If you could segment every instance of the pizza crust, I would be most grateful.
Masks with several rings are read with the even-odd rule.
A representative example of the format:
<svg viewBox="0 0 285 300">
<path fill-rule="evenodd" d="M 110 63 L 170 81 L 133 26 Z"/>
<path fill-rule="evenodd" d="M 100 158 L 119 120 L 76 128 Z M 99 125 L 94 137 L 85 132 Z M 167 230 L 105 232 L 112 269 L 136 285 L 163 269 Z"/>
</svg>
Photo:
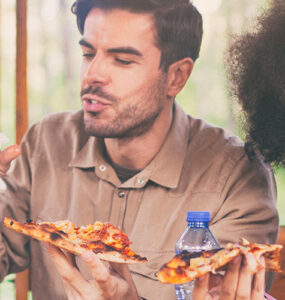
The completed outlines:
<svg viewBox="0 0 285 300">
<path fill-rule="evenodd" d="M 260 257 L 264 255 L 265 261 L 265 267 L 267 270 L 280 272 L 279 258 L 282 247 L 281 245 L 260 244 L 254 243 L 250 243 L 244 239 L 238 244 L 233 244 L 229 243 L 225 248 L 216 250 L 202 251 L 198 253 L 190 253 L 185 251 L 177 255 L 167 263 L 163 265 L 157 273 L 158 280 L 163 283 L 180 284 L 184 284 L 210 272 L 215 273 L 220 270 L 236 257 L 241 254 L 243 255 L 247 255 L 250 272 L 254 274 L 263 268 L 260 262 Z"/>
<path fill-rule="evenodd" d="M 84 231 L 80 231 L 80 227 L 75 227 L 70 221 L 61 221 L 53 223 L 45 222 L 37 224 L 31 221 L 25 223 L 21 223 L 5 217 L 4 221 L 4 225 L 15 231 L 26 235 L 43 242 L 48 242 L 58 247 L 80 256 L 85 250 L 91 250 L 95 252 L 100 259 L 111 262 L 133 264 L 147 262 L 146 258 L 134 253 L 128 246 L 129 242 L 127 236 L 123 233 L 118 236 L 120 229 L 114 226 L 107 224 L 106 226 L 107 230 L 103 232 L 104 238 L 99 241 L 100 233 L 96 239 L 92 233 L 92 228 L 89 228 L 87 233 L 87 227 L 82 227 Z M 111 233 L 112 228 L 116 234 L 117 240 L 112 240 Z M 86 232 L 86 239 L 82 239 L 82 235 Z M 98 229 L 97 221 L 94 226 Z M 92 239 L 88 241 L 88 237 L 92 237 Z"/>
</svg>

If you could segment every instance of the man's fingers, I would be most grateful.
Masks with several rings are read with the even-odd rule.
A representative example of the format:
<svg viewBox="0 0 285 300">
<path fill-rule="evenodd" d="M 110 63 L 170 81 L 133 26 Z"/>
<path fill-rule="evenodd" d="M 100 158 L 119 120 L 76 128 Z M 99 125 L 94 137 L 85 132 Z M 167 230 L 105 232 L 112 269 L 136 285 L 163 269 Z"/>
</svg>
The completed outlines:
<svg viewBox="0 0 285 300">
<path fill-rule="evenodd" d="M 21 154 L 21 149 L 19 145 L 13 145 L 6 148 L 2 151 L 0 153 L 0 171 L 2 174 L 3 175 L 7 172 L 10 166 L 11 161 L 13 160 Z"/>
<path fill-rule="evenodd" d="M 9 164 L 10 162 L 21 154 L 21 147 L 18 145 L 13 145 L 6 148 L 2 151 L 1 150 L 1 155 L 0 162 L 3 164 Z"/>
<path fill-rule="evenodd" d="M 220 275 L 221 274 L 216 274 L 210 273 L 209 284 L 208 283 L 209 288 L 207 289 L 211 290 L 211 289 L 219 287 L 220 291 L 224 280 L 224 276 Z"/>
<path fill-rule="evenodd" d="M 127 282 L 128 282 L 129 286 L 130 289 L 133 290 L 136 295 L 137 298 L 139 298 L 135 284 L 131 275 L 130 269 L 129 269 L 128 265 L 120 263 L 109 263 L 111 269 L 113 270 L 122 278 Z M 127 284 L 126 287 L 127 289 Z"/>
<path fill-rule="evenodd" d="M 220 278 L 216 277 L 209 280 L 207 276 L 196 279 L 193 292 L 193 296 L 195 300 L 206 299 L 211 295 L 213 297 L 210 299 L 216 299 L 231 300 L 246 300 L 244 299 L 258 300 L 263 299 L 264 295 L 265 281 L 265 261 L 263 257 L 261 259 L 261 264 L 263 268 L 255 275 L 253 281 L 248 262 L 248 256 L 253 254 L 249 253 L 244 258 L 241 254 L 228 264 L 225 276 L 224 277 L 221 291 L 218 289 L 212 287 L 215 281 L 218 287 Z M 209 287 L 210 292 L 206 292 Z"/>
<path fill-rule="evenodd" d="M 247 260 L 248 262 L 248 258 L 246 257 L 253 254 L 249 253 L 244 257 L 243 258 L 241 265 L 238 286 L 236 297 L 237 300 L 242 299 L 240 300 L 246 299 L 250 299 L 251 293 L 251 288 L 252 276 Z"/>
<path fill-rule="evenodd" d="M 113 287 L 112 277 L 111 276 L 107 268 L 106 267 L 100 260 L 96 255 L 96 254 L 91 251 L 85 251 L 81 256 L 81 257 L 90 270 L 93 278 L 103 291 L 106 291 Z"/>
<path fill-rule="evenodd" d="M 81 256 L 83 260 L 86 264 L 90 270 L 95 282 L 99 286 L 101 290 L 103 295 L 108 298 L 108 297 L 113 298 L 116 294 L 119 287 L 120 293 L 125 294 L 129 291 L 130 287 L 128 282 L 119 277 L 115 277 L 111 275 L 111 274 L 104 264 L 100 260 L 92 251 L 85 251 Z M 117 266 L 117 271 L 121 271 L 127 274 L 127 273 L 123 266 L 121 269 Z"/>
<path fill-rule="evenodd" d="M 209 274 L 207 274 L 203 276 L 196 279 L 195 282 L 193 292 L 193 299 L 198 300 L 203 300 L 207 299 L 208 288 L 209 278 Z"/>
<path fill-rule="evenodd" d="M 96 255 L 96 254 L 91 251 L 85 251 L 81 256 L 83 260 L 89 268 L 91 271 L 93 278 L 98 282 L 102 281 L 103 282 L 107 281 L 109 279 L 110 275 L 106 267 L 105 266 Z"/>
<path fill-rule="evenodd" d="M 263 268 L 255 274 L 253 281 L 252 287 L 251 300 L 259 300 L 263 298 L 264 297 L 265 285 L 265 260 L 263 256 L 262 256 L 260 260 L 260 262 Z"/>
<path fill-rule="evenodd" d="M 64 254 L 69 263 L 75 268 L 78 269 L 76 263 L 75 255 L 67 251 L 63 251 L 62 249 L 62 251 Z"/>
<path fill-rule="evenodd" d="M 112 263 L 110 262 L 109 264 L 112 271 L 116 271 L 114 272 L 120 275 L 120 277 L 121 277 L 128 281 L 131 279 L 131 274 L 129 269 L 127 265 L 128 264 L 116 263 Z"/>
<path fill-rule="evenodd" d="M 228 264 L 225 276 L 224 275 L 224 280 L 221 292 L 222 296 L 223 294 L 223 299 L 227 300 L 228 299 L 235 299 L 235 296 L 237 289 L 239 277 L 239 273 L 242 257 L 241 255 L 240 255 L 236 257 Z"/>
<path fill-rule="evenodd" d="M 80 295 L 83 291 L 87 291 L 89 288 L 88 282 L 84 279 L 80 273 L 69 261 L 61 250 L 51 244 L 48 244 L 47 249 L 60 275 L 66 282 L 70 284 L 72 288 L 74 288 Z"/>
</svg>

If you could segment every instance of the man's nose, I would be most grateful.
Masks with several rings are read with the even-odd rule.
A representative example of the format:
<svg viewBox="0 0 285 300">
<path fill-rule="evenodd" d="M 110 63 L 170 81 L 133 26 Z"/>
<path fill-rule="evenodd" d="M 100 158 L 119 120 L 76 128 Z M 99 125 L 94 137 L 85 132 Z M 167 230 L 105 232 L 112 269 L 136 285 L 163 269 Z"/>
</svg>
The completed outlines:
<svg viewBox="0 0 285 300">
<path fill-rule="evenodd" d="M 85 74 L 83 74 L 83 83 L 89 86 L 102 86 L 107 85 L 110 81 L 110 77 L 108 74 L 108 69 L 106 63 L 105 63 L 103 58 L 98 55 L 96 55 L 90 62 L 85 71 Z"/>
</svg>

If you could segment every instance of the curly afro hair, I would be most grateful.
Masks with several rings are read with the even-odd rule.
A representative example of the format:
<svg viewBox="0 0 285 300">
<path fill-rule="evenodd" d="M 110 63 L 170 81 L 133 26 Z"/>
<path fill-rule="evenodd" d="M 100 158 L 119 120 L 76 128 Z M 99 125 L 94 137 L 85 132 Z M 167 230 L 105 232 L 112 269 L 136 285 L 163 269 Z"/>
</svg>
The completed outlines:
<svg viewBox="0 0 285 300">
<path fill-rule="evenodd" d="M 247 134 L 246 143 L 246 149 L 249 155 L 253 153 L 252 149 L 257 148 L 262 153 L 266 161 L 278 165 L 285 166 L 285 0 L 274 0 L 271 7 L 260 16 L 257 20 L 257 24 L 252 31 L 234 37 L 226 56 L 226 67 L 231 86 L 231 93 L 240 103 L 245 115 L 245 122 L 244 126 Z"/>
</svg>

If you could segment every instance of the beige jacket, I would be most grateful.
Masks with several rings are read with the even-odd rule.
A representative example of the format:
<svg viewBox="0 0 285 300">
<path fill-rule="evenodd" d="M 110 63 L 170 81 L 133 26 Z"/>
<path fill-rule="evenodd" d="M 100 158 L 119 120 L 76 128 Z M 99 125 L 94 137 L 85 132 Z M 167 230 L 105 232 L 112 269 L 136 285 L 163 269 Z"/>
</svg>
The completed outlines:
<svg viewBox="0 0 285 300">
<path fill-rule="evenodd" d="M 186 212 L 192 210 L 210 211 L 211 217 L 211 230 L 222 246 L 231 241 L 236 242 L 242 237 L 259 242 L 275 242 L 277 233 L 278 219 L 275 203 L 275 185 L 271 169 L 256 157 L 255 161 L 249 161 L 244 151 L 243 145 L 239 139 L 229 135 L 223 130 L 187 116 L 177 104 L 175 104 L 174 119 L 171 129 L 160 151 L 147 167 L 124 183 L 120 182 L 111 166 L 105 160 L 102 140 L 89 136 L 83 131 L 82 112 L 67 112 L 51 115 L 30 128 L 22 143 L 23 154 L 17 160 L 12 171 L 5 179 L 7 185 L 6 190 L 0 193 L 0 210 L 1 218 L 7 216 L 24 222 L 28 218 L 38 221 L 52 221 L 68 219 L 79 225 L 92 223 L 96 220 L 107 221 L 122 228 L 129 236 L 134 250 L 149 259 L 149 263 L 130 266 L 140 295 L 148 300 L 157 299 L 169 300 L 175 299 L 174 286 L 161 284 L 156 280 L 155 273 L 159 267 L 174 255 L 174 244 L 186 226 Z M 16 233 L 2 226 L 2 240 L 0 244 L 0 270 L 2 277 L 11 272 L 17 272 L 29 266 L 31 270 L 31 285 L 35 300 L 49 300 L 66 299 L 61 281 L 48 255 L 43 249 L 41 243 Z M 77 263 L 85 276 L 90 276 L 78 258 Z"/>
</svg>

